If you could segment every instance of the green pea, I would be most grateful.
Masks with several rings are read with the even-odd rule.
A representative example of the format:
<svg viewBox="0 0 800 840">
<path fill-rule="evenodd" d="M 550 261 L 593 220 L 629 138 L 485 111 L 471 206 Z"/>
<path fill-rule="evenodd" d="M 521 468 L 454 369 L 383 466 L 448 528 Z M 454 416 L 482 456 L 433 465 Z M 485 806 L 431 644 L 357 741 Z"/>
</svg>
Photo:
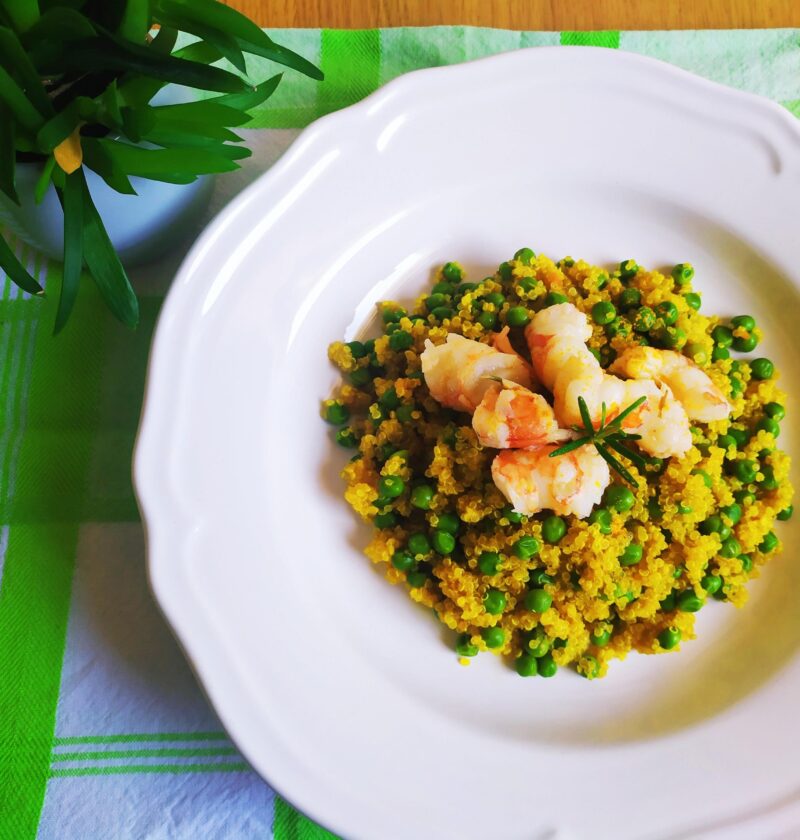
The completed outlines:
<svg viewBox="0 0 800 840">
<path fill-rule="evenodd" d="M 345 344 L 349 349 L 351 354 L 354 359 L 360 359 L 367 355 L 369 352 L 363 342 L 355 340 Z"/>
<path fill-rule="evenodd" d="M 637 332 L 644 333 L 649 331 L 654 327 L 656 320 L 656 316 L 654 310 L 646 306 L 642 306 L 637 310 L 633 320 L 633 329 Z"/>
<path fill-rule="evenodd" d="M 382 395 L 378 399 L 378 403 L 383 409 L 390 410 L 396 409 L 400 404 L 400 399 L 394 386 L 391 386 L 384 391 Z"/>
<path fill-rule="evenodd" d="M 681 286 L 685 285 L 691 282 L 695 272 L 693 266 L 688 263 L 679 263 L 674 266 L 671 271 L 671 275 L 676 285 Z"/>
<path fill-rule="evenodd" d="M 621 311 L 627 311 L 639 307 L 641 303 L 641 292 L 632 286 L 627 288 L 623 289 L 618 298 L 618 304 Z"/>
<path fill-rule="evenodd" d="M 730 376 L 731 394 L 734 398 L 739 396 L 744 390 L 744 385 L 743 381 L 739 378 L 734 376 Z"/>
<path fill-rule="evenodd" d="M 545 678 L 549 678 L 555 676 L 558 668 L 550 653 L 547 653 L 538 659 L 537 664 L 538 674 Z"/>
<path fill-rule="evenodd" d="M 609 278 L 607 274 L 602 272 L 597 275 L 596 280 L 596 290 L 602 290 L 607 285 Z"/>
<path fill-rule="evenodd" d="M 613 362 L 616 357 L 616 352 L 610 345 L 605 345 L 600 348 L 599 354 L 600 358 L 599 359 L 601 366 L 608 367 Z"/>
<path fill-rule="evenodd" d="M 535 658 L 540 658 L 550 651 L 551 643 L 542 627 L 536 627 L 530 634 L 525 644 L 528 653 Z"/>
<path fill-rule="evenodd" d="M 401 307 L 391 306 L 382 306 L 381 313 L 382 319 L 385 324 L 398 322 L 407 315 L 406 310 Z"/>
<path fill-rule="evenodd" d="M 494 626 L 481 629 L 481 635 L 488 648 L 493 649 L 501 647 L 505 642 L 505 631 L 500 626 Z"/>
<path fill-rule="evenodd" d="M 514 259 L 520 262 L 524 265 L 530 265 L 531 261 L 537 256 L 534 251 L 528 247 L 523 247 L 514 253 Z"/>
<path fill-rule="evenodd" d="M 677 604 L 678 609 L 684 612 L 696 612 L 700 610 L 704 604 L 703 600 L 696 595 L 693 590 L 688 590 L 678 595 Z"/>
<path fill-rule="evenodd" d="M 756 425 L 756 430 L 762 430 L 767 432 L 777 438 L 780 433 L 780 426 L 777 421 L 770 417 L 763 417 Z"/>
<path fill-rule="evenodd" d="M 434 497 L 434 490 L 430 485 L 424 484 L 415 486 L 412 490 L 410 500 L 411 504 L 415 507 L 422 510 L 428 510 Z"/>
<path fill-rule="evenodd" d="M 705 347 L 700 342 L 688 342 L 683 349 L 684 354 L 698 365 L 703 366 L 709 361 L 708 353 Z"/>
<path fill-rule="evenodd" d="M 763 490 L 768 491 L 773 491 L 778 488 L 779 484 L 774 475 L 774 470 L 772 466 L 768 464 L 766 464 L 761 467 L 762 479 L 758 481 L 759 487 Z"/>
<path fill-rule="evenodd" d="M 541 286 L 540 282 L 536 278 L 528 277 L 523 277 L 518 281 L 518 285 L 522 292 L 529 293 Z"/>
<path fill-rule="evenodd" d="M 700 524 L 699 529 L 702 534 L 709 535 L 713 533 L 719 534 L 721 540 L 725 540 L 731 534 L 730 529 L 723 521 L 719 515 L 713 514 Z"/>
<path fill-rule="evenodd" d="M 378 487 L 380 497 L 391 499 L 399 497 L 405 491 L 405 483 L 402 477 L 391 475 L 381 477 Z"/>
<path fill-rule="evenodd" d="M 725 360 L 730 358 L 730 353 L 728 349 L 715 346 L 712 352 L 712 361 L 716 361 Z"/>
<path fill-rule="evenodd" d="M 723 541 L 722 546 L 719 552 L 720 556 L 727 558 L 737 557 L 742 551 L 741 546 L 736 538 L 731 536 Z"/>
<path fill-rule="evenodd" d="M 643 549 L 641 545 L 634 543 L 627 545 L 619 557 L 619 564 L 625 567 L 635 565 L 641 561 L 643 554 Z"/>
<path fill-rule="evenodd" d="M 538 587 L 542 587 L 548 584 L 552 584 L 555 580 L 543 569 L 535 569 L 530 576 L 530 582 Z"/>
<path fill-rule="evenodd" d="M 459 296 L 463 296 L 465 294 L 476 290 L 479 284 L 473 283 L 460 283 L 456 288 L 456 292 Z"/>
<path fill-rule="evenodd" d="M 553 515 L 547 517 L 542 524 L 542 535 L 547 542 L 553 544 L 558 543 L 564 536 L 567 530 L 567 526 L 563 518 Z"/>
<path fill-rule="evenodd" d="M 739 559 L 741 563 L 743 572 L 749 573 L 753 567 L 753 562 L 751 557 L 747 555 L 740 555 Z"/>
<path fill-rule="evenodd" d="M 378 513 L 374 518 L 373 521 L 376 527 L 380 529 L 392 528 L 392 527 L 396 526 L 398 519 L 396 514 L 392 511 Z"/>
<path fill-rule="evenodd" d="M 433 312 L 438 307 L 445 306 L 448 302 L 448 296 L 440 293 L 436 293 L 428 296 L 425 300 L 426 307 L 429 312 Z"/>
<path fill-rule="evenodd" d="M 549 291 L 545 297 L 545 307 L 547 307 L 567 302 L 568 300 L 567 296 L 563 294 L 557 292 Z"/>
<path fill-rule="evenodd" d="M 733 473 L 737 479 L 746 484 L 755 480 L 758 470 L 757 465 L 751 460 L 739 460 L 734 462 Z"/>
<path fill-rule="evenodd" d="M 529 536 L 522 536 L 513 546 L 512 550 L 515 556 L 523 560 L 529 559 L 539 553 L 540 549 L 539 541 L 535 537 Z"/>
<path fill-rule="evenodd" d="M 413 568 L 415 564 L 415 560 L 412 554 L 407 551 L 398 551 L 393 554 L 391 563 L 398 571 L 406 572 Z"/>
<path fill-rule="evenodd" d="M 663 611 L 668 612 L 673 611 L 676 606 L 676 596 L 674 592 L 672 592 L 660 602 L 660 607 Z"/>
<path fill-rule="evenodd" d="M 472 643 L 471 636 L 469 633 L 462 633 L 457 637 L 455 650 L 460 657 L 473 657 L 477 655 L 479 651 L 478 647 Z"/>
<path fill-rule="evenodd" d="M 793 506 L 789 504 L 789 506 L 781 511 L 777 515 L 777 519 L 781 521 L 787 521 L 791 519 L 793 512 Z"/>
<path fill-rule="evenodd" d="M 477 561 L 478 567 L 482 574 L 492 576 L 497 573 L 501 560 L 499 553 L 492 551 L 485 551 L 480 554 Z"/>
<path fill-rule="evenodd" d="M 527 654 L 521 654 L 515 661 L 514 667 L 517 673 L 523 677 L 529 677 L 536 676 L 538 672 L 538 668 L 537 659 L 531 655 Z"/>
<path fill-rule="evenodd" d="M 657 315 L 667 327 L 675 324 L 679 316 L 679 312 L 675 304 L 670 301 L 663 301 L 656 306 L 655 309 Z"/>
<path fill-rule="evenodd" d="M 590 637 L 590 642 L 597 647 L 603 647 L 608 644 L 612 636 L 613 629 L 610 624 L 600 624 L 595 627 Z"/>
<path fill-rule="evenodd" d="M 442 555 L 448 555 L 452 553 L 456 545 L 456 539 L 451 533 L 438 529 L 433 532 L 431 541 L 436 552 Z"/>
<path fill-rule="evenodd" d="M 626 512 L 632 508 L 635 502 L 635 498 L 633 493 L 629 488 L 619 484 L 611 484 L 604 493 L 603 500 L 606 506 L 613 508 L 622 513 Z"/>
<path fill-rule="evenodd" d="M 413 588 L 419 588 L 423 586 L 428 579 L 428 574 L 424 571 L 420 569 L 413 569 L 407 572 L 406 578 L 409 585 Z"/>
<path fill-rule="evenodd" d="M 413 421 L 413 413 L 416 408 L 412 405 L 400 405 L 396 411 L 396 417 L 400 422 L 407 423 Z"/>
<path fill-rule="evenodd" d="M 755 319 L 749 315 L 741 315 L 730 319 L 734 327 L 740 327 L 750 332 L 755 328 L 756 324 Z"/>
<path fill-rule="evenodd" d="M 544 589 L 536 588 L 528 591 L 525 596 L 523 603 L 526 609 L 532 612 L 542 613 L 549 609 L 552 604 L 552 596 Z"/>
<path fill-rule="evenodd" d="M 507 519 L 512 524 L 520 524 L 524 518 L 523 514 L 516 511 L 510 506 L 505 506 L 501 512 L 503 517 Z"/>
<path fill-rule="evenodd" d="M 756 500 L 756 496 L 748 490 L 744 489 L 734 493 L 734 497 L 737 503 L 744 507 L 754 503 Z"/>
<path fill-rule="evenodd" d="M 720 508 L 720 514 L 728 519 L 731 525 L 734 526 L 741 520 L 742 514 L 742 509 L 739 504 L 733 503 L 733 504 L 726 506 Z"/>
<path fill-rule="evenodd" d="M 619 265 L 619 274 L 622 279 L 629 279 L 635 276 L 639 270 L 638 264 L 632 259 L 623 260 Z"/>
<path fill-rule="evenodd" d="M 442 269 L 442 274 L 444 278 L 450 282 L 455 283 L 459 282 L 463 275 L 463 270 L 457 263 L 451 262 L 446 262 Z"/>
<path fill-rule="evenodd" d="M 717 575 L 705 575 L 701 580 L 701 587 L 710 595 L 712 595 L 722 587 L 723 582 L 721 577 Z"/>
<path fill-rule="evenodd" d="M 563 258 L 558 262 L 559 267 L 565 267 L 569 268 L 574 267 L 575 261 L 571 256 L 567 256 Z"/>
<path fill-rule="evenodd" d="M 778 421 L 782 420 L 785 416 L 785 410 L 784 406 L 776 402 L 769 402 L 764 407 L 764 413 L 771 418 Z"/>
<path fill-rule="evenodd" d="M 458 533 L 461 522 L 459 518 L 454 514 L 446 512 L 438 515 L 437 528 L 450 534 L 454 535 Z"/>
<path fill-rule="evenodd" d="M 694 292 L 691 292 L 684 295 L 684 299 L 689 307 L 695 310 L 699 310 L 701 307 L 701 303 L 702 303 L 700 295 Z"/>
<path fill-rule="evenodd" d="M 600 325 L 605 325 L 610 323 L 616 318 L 616 310 L 613 304 L 608 301 L 600 301 L 593 305 L 591 312 L 594 322 Z"/>
<path fill-rule="evenodd" d="M 431 544 L 426 535 L 422 533 L 415 533 L 409 536 L 407 543 L 408 550 L 414 555 L 426 555 L 430 553 L 431 549 Z"/>
<path fill-rule="evenodd" d="M 358 368 L 349 375 L 350 382 L 355 386 L 360 388 L 368 384 L 371 380 L 371 374 L 367 368 Z"/>
<path fill-rule="evenodd" d="M 478 316 L 478 323 L 486 329 L 489 330 L 493 329 L 497 322 L 497 316 L 495 312 L 485 311 Z"/>
<path fill-rule="evenodd" d="M 354 448 L 358 446 L 358 441 L 352 428 L 344 428 L 337 431 L 336 438 L 337 443 L 344 448 Z"/>
<path fill-rule="evenodd" d="M 631 328 L 629 322 L 621 318 L 617 318 L 605 326 L 605 333 L 609 338 L 620 337 L 625 338 L 630 335 Z"/>
<path fill-rule="evenodd" d="M 735 336 L 732 345 L 733 350 L 743 353 L 748 353 L 753 351 L 758 344 L 758 340 L 755 335 L 751 334 L 744 337 Z"/>
<path fill-rule="evenodd" d="M 757 549 L 763 554 L 768 554 L 773 551 L 778 547 L 778 540 L 773 531 L 769 531 L 764 537 Z"/>
<path fill-rule="evenodd" d="M 723 434 L 718 437 L 716 442 L 718 446 L 724 449 L 730 449 L 732 446 L 735 450 L 738 445 L 736 439 L 732 435 L 728 434 Z"/>
<path fill-rule="evenodd" d="M 687 338 L 686 332 L 680 328 L 671 326 L 667 326 L 658 331 L 658 340 L 666 349 L 679 350 L 685 345 Z"/>
<path fill-rule="evenodd" d="M 326 408 L 324 418 L 327 422 L 333 425 L 343 425 L 349 420 L 350 416 L 349 410 L 346 406 L 339 402 L 333 402 Z"/>
<path fill-rule="evenodd" d="M 454 315 L 453 311 L 450 307 L 442 306 L 433 310 L 432 315 L 435 319 L 441 322 L 448 319 L 451 319 Z"/>
<path fill-rule="evenodd" d="M 752 375 L 756 380 L 766 380 L 771 378 L 774 373 L 774 365 L 772 361 L 766 358 L 757 358 L 750 363 Z"/>
<path fill-rule="evenodd" d="M 490 588 L 486 593 L 483 600 L 484 610 L 491 615 L 497 615 L 502 613 L 506 606 L 507 600 L 505 593 L 498 589 Z"/>
<path fill-rule="evenodd" d="M 440 281 L 433 285 L 431 289 L 431 294 L 442 294 L 447 296 L 452 295 L 455 290 L 451 282 Z"/>
<path fill-rule="evenodd" d="M 745 447 L 751 436 L 747 430 L 734 427 L 728 430 L 728 434 L 735 440 L 738 447 Z"/>
<path fill-rule="evenodd" d="M 498 274 L 503 282 L 509 282 L 513 277 L 513 269 L 509 262 L 502 262 L 498 268 Z"/>
<path fill-rule="evenodd" d="M 511 327 L 522 327 L 527 325 L 531 320 L 527 310 L 522 306 L 517 306 L 510 308 L 506 314 L 506 324 Z"/>
<path fill-rule="evenodd" d="M 732 330 L 728 327 L 721 325 L 716 325 L 711 334 L 714 341 L 715 345 L 721 348 L 729 348 L 733 341 L 734 336 Z"/>
<path fill-rule="evenodd" d="M 672 575 L 673 579 L 680 579 L 686 569 L 682 566 L 675 567 Z"/>
<path fill-rule="evenodd" d="M 612 529 L 612 515 L 608 509 L 601 507 L 597 507 L 592 510 L 588 521 L 592 524 L 596 524 L 600 533 L 607 535 L 611 533 Z"/>
<path fill-rule="evenodd" d="M 410 349 L 414 343 L 414 339 L 410 332 L 402 330 L 398 330 L 389 337 L 389 345 L 390 349 L 396 352 L 400 352 Z"/>
<path fill-rule="evenodd" d="M 665 650 L 670 650 L 676 647 L 679 643 L 681 639 L 681 631 L 675 627 L 667 627 L 659 633 L 658 638 L 659 645 Z"/>
</svg>

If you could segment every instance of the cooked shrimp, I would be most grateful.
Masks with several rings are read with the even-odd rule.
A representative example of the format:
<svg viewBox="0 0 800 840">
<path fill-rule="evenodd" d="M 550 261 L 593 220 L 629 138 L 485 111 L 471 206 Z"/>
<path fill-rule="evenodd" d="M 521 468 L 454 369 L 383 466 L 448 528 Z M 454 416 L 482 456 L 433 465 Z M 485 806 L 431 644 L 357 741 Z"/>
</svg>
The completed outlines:
<svg viewBox="0 0 800 840">
<path fill-rule="evenodd" d="M 642 346 L 628 349 L 620 355 L 610 368 L 614 373 L 634 379 L 651 379 L 668 386 L 691 420 L 706 422 L 724 419 L 730 414 L 731 406 L 721 391 L 694 362 L 677 352 Z"/>
<path fill-rule="evenodd" d="M 473 416 L 473 427 L 482 445 L 499 449 L 524 448 L 549 443 L 562 442 L 571 438 L 574 434 L 568 430 L 559 428 L 552 408 L 542 395 L 534 393 L 528 389 L 509 380 L 502 380 L 486 391 Z"/>
<path fill-rule="evenodd" d="M 550 458 L 550 454 L 556 447 L 552 445 L 545 445 L 533 449 L 523 450 L 503 450 L 495 458 L 492 464 L 492 476 L 495 484 L 517 512 L 530 515 L 546 509 L 562 515 L 573 514 L 579 518 L 587 517 L 594 506 L 600 503 L 602 495 L 610 480 L 610 472 L 607 464 L 593 446 L 587 445 L 560 456 Z"/>
<path fill-rule="evenodd" d="M 549 307 L 537 313 L 526 330 L 526 339 L 530 349 L 534 371 L 544 385 L 553 392 L 555 417 L 562 426 L 582 425 L 577 397 L 585 399 L 593 423 L 599 423 L 605 403 L 607 419 L 612 419 L 627 406 L 642 396 L 646 397 L 646 402 L 623 420 L 624 431 L 640 434 L 639 447 L 650 455 L 662 458 L 684 454 L 691 446 L 688 416 L 668 387 L 646 379 L 624 380 L 605 372 L 585 344 L 593 331 L 585 314 L 568 302 Z"/>
<path fill-rule="evenodd" d="M 517 355 L 499 351 L 486 344 L 452 333 L 447 336 L 447 343 L 436 346 L 429 339 L 420 358 L 424 377 L 432 397 L 444 406 L 460 411 L 471 412 L 477 408 L 487 390 L 495 384 L 492 378 L 506 379 L 526 387 L 532 385 L 528 365 Z"/>
<path fill-rule="evenodd" d="M 532 384 L 532 388 L 538 384 L 535 378 L 532 367 L 528 361 L 518 353 L 513 347 L 508 336 L 510 330 L 507 325 L 499 332 L 492 335 L 492 346 L 497 350 L 503 353 L 516 355 L 525 366 L 531 378 Z"/>
</svg>

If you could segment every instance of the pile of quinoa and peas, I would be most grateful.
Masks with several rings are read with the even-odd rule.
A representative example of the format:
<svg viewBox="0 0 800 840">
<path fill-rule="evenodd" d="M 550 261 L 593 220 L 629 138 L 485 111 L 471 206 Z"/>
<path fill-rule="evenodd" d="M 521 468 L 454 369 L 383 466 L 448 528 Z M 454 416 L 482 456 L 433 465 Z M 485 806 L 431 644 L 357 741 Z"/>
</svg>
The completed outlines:
<svg viewBox="0 0 800 840">
<path fill-rule="evenodd" d="M 486 649 L 507 657 L 521 676 L 553 677 L 559 667 L 572 666 L 587 679 L 604 676 L 611 658 L 624 658 L 630 650 L 653 654 L 675 650 L 694 635 L 695 614 L 712 600 L 743 606 L 747 596 L 746 585 L 781 548 L 773 523 L 792 517 L 789 457 L 777 447 L 786 404 L 773 363 L 767 358 L 742 358 L 756 349 L 763 336 L 751 315 L 740 315 L 728 321 L 701 312 L 701 295 L 693 289 L 693 267 L 680 263 L 667 273 L 648 270 L 627 259 L 613 272 L 568 257 L 555 262 L 524 247 L 481 282 L 468 282 L 460 264 L 449 261 L 438 271 L 430 293 L 419 298 L 409 311 L 392 301 L 380 304 L 383 334 L 371 340 L 332 343 L 328 356 L 344 376 L 334 398 L 322 402 L 323 418 L 336 427 L 337 444 L 356 451 L 342 472 L 347 503 L 376 530 L 364 553 L 383 568 L 390 583 L 406 586 L 412 599 L 432 609 L 440 621 L 454 631 L 454 646 L 462 665 Z M 513 511 L 494 484 L 489 467 L 497 451 L 479 445 L 468 414 L 447 410 L 430 396 L 421 372 L 420 357 L 427 339 L 441 345 L 450 331 L 485 343 L 506 326 L 515 349 L 526 355 L 523 331 L 537 310 L 568 301 L 590 317 L 594 329 L 588 346 L 605 369 L 629 346 L 649 345 L 681 352 L 703 369 L 733 405 L 728 419 L 691 427 L 693 446 L 682 458 L 648 459 L 644 470 L 626 463 L 638 486 L 630 486 L 614 473 L 600 503 L 586 520 L 544 512 L 528 517 Z"/>
</svg>

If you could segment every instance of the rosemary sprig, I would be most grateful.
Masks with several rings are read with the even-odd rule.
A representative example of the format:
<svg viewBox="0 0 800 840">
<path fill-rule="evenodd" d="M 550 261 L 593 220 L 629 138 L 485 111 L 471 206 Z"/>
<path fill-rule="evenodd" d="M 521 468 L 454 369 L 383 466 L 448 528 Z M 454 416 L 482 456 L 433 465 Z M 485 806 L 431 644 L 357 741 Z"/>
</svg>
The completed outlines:
<svg viewBox="0 0 800 840">
<path fill-rule="evenodd" d="M 634 464 L 639 470 L 645 467 L 646 461 L 641 455 L 628 446 L 627 442 L 640 439 L 640 435 L 626 433 L 622 428 L 622 422 L 645 401 L 646 397 L 642 396 L 628 406 L 610 421 L 606 423 L 607 409 L 605 403 L 601 403 L 601 414 L 599 426 L 595 428 L 584 397 L 578 397 L 578 406 L 583 426 L 573 426 L 574 431 L 586 433 L 581 437 L 569 442 L 550 453 L 550 457 L 561 456 L 591 443 L 609 466 L 625 480 L 634 485 L 638 483 L 624 465 L 608 450 L 613 449 L 618 455 Z"/>
</svg>

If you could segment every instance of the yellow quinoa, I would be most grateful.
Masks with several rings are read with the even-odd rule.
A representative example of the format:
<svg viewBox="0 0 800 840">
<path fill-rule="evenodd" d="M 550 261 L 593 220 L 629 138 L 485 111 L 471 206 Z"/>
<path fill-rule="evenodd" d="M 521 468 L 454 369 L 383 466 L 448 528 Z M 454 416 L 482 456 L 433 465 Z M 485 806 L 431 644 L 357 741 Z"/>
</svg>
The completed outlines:
<svg viewBox="0 0 800 840">
<path fill-rule="evenodd" d="M 786 400 L 770 362 L 732 356 L 730 351 L 760 342 L 763 334 L 745 316 L 730 324 L 699 312 L 700 296 L 692 289 L 693 269 L 684 263 L 665 273 L 643 269 L 628 259 L 613 271 L 568 258 L 556 262 L 523 248 L 491 277 L 469 284 L 459 263 L 447 263 L 436 275 L 431 293 L 418 299 L 410 312 L 394 301 L 380 304 L 385 333 L 371 340 L 331 344 L 328 357 L 343 373 L 343 384 L 323 406 L 323 416 L 339 428 L 337 442 L 358 450 L 342 472 L 347 503 L 377 530 L 364 551 L 393 584 L 405 585 L 412 599 L 432 608 L 440 621 L 452 630 L 460 664 L 484 649 L 506 656 L 520 674 L 551 676 L 559 666 L 571 666 L 588 679 L 605 675 L 609 661 L 631 652 L 662 653 L 694 637 L 694 612 L 714 600 L 741 607 L 747 599 L 746 585 L 780 549 L 774 522 L 792 515 L 788 457 L 775 443 Z M 594 327 L 589 346 L 605 368 L 626 348 L 642 343 L 681 351 L 699 365 L 729 398 L 733 409 L 728 420 L 692 426 L 693 448 L 682 458 L 650 459 L 642 471 L 625 462 L 638 485 L 630 486 L 612 471 L 612 484 L 591 518 L 561 517 L 563 528 L 548 511 L 529 517 L 514 512 L 491 480 L 490 464 L 497 451 L 481 447 L 471 426 L 471 415 L 447 410 L 431 397 L 421 374 L 420 355 L 427 339 L 441 345 L 450 331 L 485 342 L 505 326 L 511 309 L 511 343 L 524 354 L 523 317 L 565 299 L 587 314 Z M 594 324 L 591 309 L 599 302 L 613 303 L 616 315 L 608 325 Z M 635 561 L 628 566 L 620 560 L 631 543 Z M 614 493 L 625 495 L 628 499 L 613 504 Z"/>
</svg>

